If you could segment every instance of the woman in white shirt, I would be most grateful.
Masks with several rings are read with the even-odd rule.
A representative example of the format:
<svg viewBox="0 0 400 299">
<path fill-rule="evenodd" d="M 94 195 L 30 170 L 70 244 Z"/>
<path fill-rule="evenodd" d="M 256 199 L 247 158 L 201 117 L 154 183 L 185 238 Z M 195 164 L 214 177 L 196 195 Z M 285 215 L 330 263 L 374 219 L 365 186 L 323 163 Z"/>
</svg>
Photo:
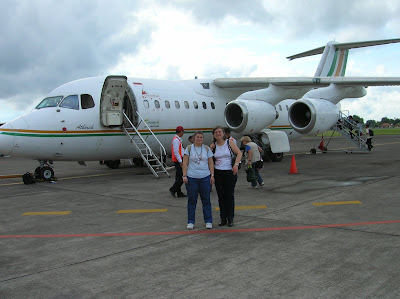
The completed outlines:
<svg viewBox="0 0 400 299">
<path fill-rule="evenodd" d="M 195 222 L 195 214 L 198 195 L 199 193 L 202 202 L 203 212 L 203 217 L 206 225 L 206 229 L 212 229 L 212 213 L 210 197 L 211 184 L 214 184 L 214 169 L 213 154 L 209 147 L 203 144 L 204 134 L 200 131 L 196 131 L 193 137 L 195 143 L 188 146 L 185 150 L 183 158 L 183 163 L 182 167 L 183 171 L 183 181 L 186 185 L 188 200 L 188 204 L 187 208 L 188 214 L 188 220 L 187 229 L 193 229 Z"/>
<path fill-rule="evenodd" d="M 234 202 L 234 189 L 237 178 L 238 167 L 242 157 L 242 154 L 240 150 L 234 142 L 225 138 L 225 134 L 223 128 L 219 126 L 213 129 L 213 133 L 215 141 L 214 151 L 215 163 L 214 167 L 215 169 L 215 182 L 220 210 L 220 221 L 219 226 L 227 225 L 231 227 L 233 223 L 235 203 Z M 235 160 L 233 160 L 235 154 L 236 156 Z"/>
</svg>

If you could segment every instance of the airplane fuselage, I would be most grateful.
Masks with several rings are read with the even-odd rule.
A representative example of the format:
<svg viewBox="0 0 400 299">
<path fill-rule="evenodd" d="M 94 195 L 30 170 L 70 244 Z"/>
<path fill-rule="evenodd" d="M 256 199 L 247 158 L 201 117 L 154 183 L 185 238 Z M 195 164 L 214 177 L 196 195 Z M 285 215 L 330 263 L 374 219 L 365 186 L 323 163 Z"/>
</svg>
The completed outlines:
<svg viewBox="0 0 400 299">
<path fill-rule="evenodd" d="M 102 92 L 104 78 L 97 77 L 78 80 L 62 85 L 51 92 L 47 97 L 52 100 L 70 98 L 69 104 L 49 105 L 42 103 L 34 110 L 0 127 L 2 144 L 8 144 L 8 150 L 3 150 L 3 154 L 19 157 L 26 157 L 41 160 L 85 161 L 110 160 L 138 157 L 135 147 L 119 125 L 105 126 L 102 122 Z M 200 129 L 205 133 L 205 143 L 209 145 L 212 141 L 212 128 L 219 125 L 225 126 L 224 113 L 225 106 L 243 92 L 239 89 L 235 90 L 224 90 L 214 86 L 212 80 L 166 81 L 128 78 L 127 82 L 134 108 L 145 121 L 169 153 L 171 140 L 175 133 L 175 128 L 180 125 L 184 126 L 186 134 L 183 138 L 184 145 L 188 144 L 187 137 Z M 287 111 L 291 101 L 280 105 L 281 110 L 278 118 L 271 128 L 290 131 L 290 127 L 287 118 Z M 132 119 L 139 131 L 145 135 L 147 131 L 144 125 L 133 114 Z M 153 147 L 157 146 L 153 136 L 148 136 L 146 141 Z M 86 103 L 89 96 L 94 100 L 92 105 Z M 297 134 L 292 129 L 287 135 Z"/>
</svg>

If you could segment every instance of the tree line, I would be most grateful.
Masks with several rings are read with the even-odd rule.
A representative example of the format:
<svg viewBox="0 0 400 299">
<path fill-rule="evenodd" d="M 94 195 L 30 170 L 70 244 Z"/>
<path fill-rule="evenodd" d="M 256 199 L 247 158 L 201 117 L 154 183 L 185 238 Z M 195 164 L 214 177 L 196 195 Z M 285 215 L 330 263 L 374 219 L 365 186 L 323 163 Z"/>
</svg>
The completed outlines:
<svg viewBox="0 0 400 299">
<path fill-rule="evenodd" d="M 380 127 L 382 124 L 387 123 L 391 124 L 393 126 L 400 124 L 400 119 L 397 118 L 391 119 L 387 117 L 383 117 L 381 120 L 381 121 L 372 120 L 368 120 L 365 122 L 364 123 L 364 119 L 356 115 L 353 115 L 353 119 L 365 125 L 369 125 L 371 127 Z"/>
</svg>

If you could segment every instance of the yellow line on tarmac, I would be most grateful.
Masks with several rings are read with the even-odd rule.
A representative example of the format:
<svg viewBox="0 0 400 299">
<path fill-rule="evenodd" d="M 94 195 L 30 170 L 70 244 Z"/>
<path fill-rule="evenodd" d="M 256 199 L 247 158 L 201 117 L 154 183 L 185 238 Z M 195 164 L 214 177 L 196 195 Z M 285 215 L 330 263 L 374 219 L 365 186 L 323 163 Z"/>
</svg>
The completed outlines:
<svg viewBox="0 0 400 299">
<path fill-rule="evenodd" d="M 120 210 L 116 212 L 118 213 L 144 213 L 161 212 L 167 212 L 167 209 L 137 209 L 133 210 Z"/>
<path fill-rule="evenodd" d="M 257 205 L 255 206 L 237 206 L 236 205 L 235 210 L 241 210 L 258 209 L 265 209 L 268 207 L 265 205 Z M 218 207 L 215 209 L 218 211 L 221 209 Z"/>
<path fill-rule="evenodd" d="M 52 212 L 27 212 L 21 215 L 66 215 L 71 213 L 71 211 L 54 211 Z"/>
<path fill-rule="evenodd" d="M 358 201 L 339 201 L 335 202 L 329 202 L 317 203 L 313 203 L 313 205 L 318 206 L 334 205 L 338 205 L 353 204 L 362 204 L 362 202 Z"/>
</svg>

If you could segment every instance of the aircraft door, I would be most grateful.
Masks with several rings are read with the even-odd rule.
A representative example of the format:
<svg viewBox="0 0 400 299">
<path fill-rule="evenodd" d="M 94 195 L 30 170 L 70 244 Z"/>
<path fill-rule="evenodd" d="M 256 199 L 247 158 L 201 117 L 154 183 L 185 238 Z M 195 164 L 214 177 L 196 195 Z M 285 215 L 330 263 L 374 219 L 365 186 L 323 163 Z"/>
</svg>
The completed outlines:
<svg viewBox="0 0 400 299">
<path fill-rule="evenodd" d="M 127 85 L 127 76 L 108 76 L 105 80 L 102 90 L 100 102 L 100 112 L 101 124 L 108 127 L 117 126 L 122 126 L 124 118 L 123 114 L 124 100 Z"/>
</svg>

